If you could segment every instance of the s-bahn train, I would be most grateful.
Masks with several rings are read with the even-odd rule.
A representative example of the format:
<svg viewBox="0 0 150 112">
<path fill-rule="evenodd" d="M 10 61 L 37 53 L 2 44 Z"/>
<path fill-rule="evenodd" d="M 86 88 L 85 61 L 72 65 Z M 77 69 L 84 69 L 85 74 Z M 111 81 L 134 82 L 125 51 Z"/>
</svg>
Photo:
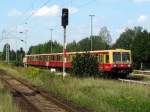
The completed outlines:
<svg viewBox="0 0 150 112">
<path fill-rule="evenodd" d="M 132 72 L 132 65 L 131 52 L 130 50 L 120 49 L 117 49 L 113 50 L 103 50 L 93 51 L 89 51 L 90 54 L 93 55 L 97 56 L 98 61 L 99 65 L 99 70 L 103 72 L 103 73 L 107 75 L 109 74 L 121 77 L 125 77 L 130 73 Z M 54 53 L 50 54 L 43 54 L 27 55 L 25 56 L 23 61 L 25 65 L 40 66 L 45 67 L 56 68 L 62 68 L 63 66 L 63 53 Z M 73 68 L 72 67 L 72 61 L 74 57 L 78 54 L 83 54 L 87 52 L 67 52 L 66 55 L 66 61 L 65 65 L 67 69 Z"/>
</svg>

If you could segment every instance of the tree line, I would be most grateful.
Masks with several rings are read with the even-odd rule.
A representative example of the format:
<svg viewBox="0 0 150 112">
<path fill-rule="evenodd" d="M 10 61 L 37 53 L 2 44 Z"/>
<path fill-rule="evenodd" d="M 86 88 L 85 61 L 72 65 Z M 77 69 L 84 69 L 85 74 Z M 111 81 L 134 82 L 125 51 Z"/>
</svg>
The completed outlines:
<svg viewBox="0 0 150 112">
<path fill-rule="evenodd" d="M 139 69 L 141 65 L 145 67 L 143 68 L 150 68 L 150 32 L 149 32 L 141 27 L 128 28 L 123 32 L 121 33 L 119 37 L 114 44 L 113 42 L 112 44 L 112 39 L 109 30 L 106 28 L 108 27 L 102 27 L 98 35 L 94 35 L 91 37 L 87 37 L 77 42 L 75 41 L 72 42 L 67 44 L 67 51 L 69 52 L 86 51 L 90 51 L 91 49 L 91 38 L 92 40 L 93 45 L 92 49 L 94 50 L 98 50 L 117 49 L 115 48 L 124 49 L 128 49 L 132 51 L 132 55 L 133 63 L 135 68 Z M 51 43 L 52 45 L 52 53 L 59 53 L 63 51 L 63 45 L 59 43 L 56 41 L 48 41 L 47 43 L 41 44 L 36 45 L 29 48 L 28 54 L 36 54 L 47 53 L 51 53 Z M 21 49 L 16 51 L 10 50 L 10 58 L 11 60 L 15 60 L 22 61 L 22 56 L 26 55 L 25 54 L 24 50 L 21 48 Z M 0 53 L 0 56 L 2 60 L 5 60 L 5 45 L 3 50 L 4 51 Z"/>
<path fill-rule="evenodd" d="M 8 50 L 9 54 L 9 58 L 10 62 L 18 66 L 23 65 L 23 64 L 22 61 L 23 63 L 23 58 L 25 55 L 25 50 L 24 52 L 23 48 L 19 48 L 21 49 L 15 51 L 10 49 L 10 45 L 9 45 L 9 49 Z M 6 47 L 8 44 L 5 44 L 2 52 L 0 52 L 0 60 L 2 61 L 6 61 Z"/>
<path fill-rule="evenodd" d="M 129 29 L 129 28 L 124 31 L 117 40 L 115 44 L 111 47 L 114 48 L 119 48 L 128 49 L 132 51 L 132 56 L 134 67 L 138 69 L 142 66 L 141 65 L 145 68 L 150 68 L 150 32 L 149 32 L 145 29 L 144 29 L 141 27 L 134 27 L 133 29 Z"/>
<path fill-rule="evenodd" d="M 89 37 L 87 37 L 83 39 L 78 42 L 74 41 L 70 43 L 67 44 L 67 51 L 71 52 L 80 51 L 90 51 L 91 49 L 90 45 L 91 41 L 91 37 L 92 39 L 93 46 L 93 50 L 97 50 L 110 49 L 111 47 L 110 48 L 111 38 L 110 33 L 107 28 L 108 27 L 103 27 L 99 33 L 98 35 L 93 35 L 95 36 Z M 40 44 L 33 46 L 30 47 L 29 50 L 28 54 L 35 54 L 46 53 L 50 53 L 51 47 L 51 42 L 52 44 L 52 48 L 53 48 L 52 52 L 54 53 L 58 53 L 63 51 L 63 45 L 59 43 L 56 41 L 52 42 L 54 41 L 49 41 L 43 44 Z"/>
<path fill-rule="evenodd" d="M 150 68 L 150 32 L 149 32 L 141 27 L 137 26 L 139 27 L 129 28 L 128 28 L 123 32 L 121 33 L 119 37 L 114 44 L 113 42 L 112 44 L 112 39 L 109 30 L 108 31 L 107 27 L 102 27 L 98 35 L 95 35 L 91 37 L 86 37 L 78 42 L 74 41 L 70 43 L 67 44 L 67 50 L 68 52 L 85 51 L 90 51 L 91 49 L 91 38 L 92 38 L 93 45 L 92 49 L 95 50 L 100 50 L 115 49 L 119 48 L 120 49 L 127 49 L 132 51 L 132 54 L 133 64 L 136 69 L 140 69 L 141 65 L 141 63 L 144 68 Z M 28 53 L 30 54 L 43 53 L 50 53 L 50 47 L 51 41 L 48 42 L 43 44 L 40 44 L 35 46 L 31 46 Z M 57 42 L 55 41 L 56 42 L 52 42 L 53 52 L 54 53 L 62 52 L 63 46 Z"/>
</svg>

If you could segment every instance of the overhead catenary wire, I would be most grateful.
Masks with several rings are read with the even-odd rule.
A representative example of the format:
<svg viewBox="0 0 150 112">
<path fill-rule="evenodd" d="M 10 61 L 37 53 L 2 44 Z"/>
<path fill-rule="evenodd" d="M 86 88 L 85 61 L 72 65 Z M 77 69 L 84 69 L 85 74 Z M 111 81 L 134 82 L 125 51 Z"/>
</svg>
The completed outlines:
<svg viewBox="0 0 150 112">
<path fill-rule="evenodd" d="M 27 16 L 25 20 L 24 18 L 24 21 L 20 24 L 25 24 L 29 22 L 27 21 L 31 20 L 29 19 L 35 15 L 33 14 L 36 14 L 38 10 L 38 9 L 39 9 L 43 7 L 49 3 L 51 1 L 49 0 L 48 0 L 42 4 L 39 8 L 37 8 L 37 10 L 33 11 L 28 17 Z M 78 8 L 82 8 L 86 6 L 88 5 L 86 4 L 91 4 L 89 3 L 94 2 L 98 0 L 89 0 L 85 3 L 81 4 L 78 6 L 76 7 Z M 70 0 L 69 4 L 72 5 L 74 1 L 72 0 Z M 27 13 L 26 11 L 25 15 Z M 61 8 L 63 8 L 62 6 Z M 58 17 L 60 17 L 59 15 Z M 71 6 L 70 5 L 70 7 L 71 7 Z"/>
<path fill-rule="evenodd" d="M 32 10 L 36 0 L 34 0 L 32 3 L 22 15 L 24 15 L 28 14 L 28 11 L 31 10 Z"/>
<path fill-rule="evenodd" d="M 39 9 L 46 5 L 51 1 L 49 0 L 48 0 L 42 4 L 38 9 L 32 12 L 29 16 L 25 18 L 23 22 L 20 24 L 24 24 L 28 23 L 28 21 L 33 15 L 34 17 L 35 12 L 36 14 L 38 10 Z M 27 13 L 27 12 L 26 11 L 26 13 Z"/>
<path fill-rule="evenodd" d="M 38 9 L 33 12 L 27 17 L 22 21 L 24 22 L 19 23 L 21 24 L 16 25 L 16 29 L 17 31 L 17 27 L 20 25 L 29 23 L 28 22 L 28 21 L 38 10 L 39 9 L 46 5 L 51 1 L 49 0 L 45 0 L 47 1 L 43 3 Z M 23 14 L 24 15 L 28 14 L 29 10 L 28 12 L 29 9 L 32 9 L 34 4 L 36 1 L 34 0 L 35 1 L 31 4 L 32 8 L 30 8 L 29 6 L 28 10 L 27 9 Z M 1 42 L 6 39 L 2 38 L 1 37 L 0 42 Z M 13 38 L 9 38 L 11 39 L 15 39 Z M 17 38 L 19 37 L 15 37 L 16 40 L 16 38 Z M 2 35 L 2 37 L 3 37 L 3 36 Z"/>
</svg>

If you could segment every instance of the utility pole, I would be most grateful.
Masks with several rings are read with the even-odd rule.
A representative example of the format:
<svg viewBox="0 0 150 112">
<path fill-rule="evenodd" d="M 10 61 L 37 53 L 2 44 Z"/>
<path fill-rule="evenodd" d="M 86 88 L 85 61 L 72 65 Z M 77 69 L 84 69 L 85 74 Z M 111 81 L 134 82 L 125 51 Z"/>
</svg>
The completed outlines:
<svg viewBox="0 0 150 112">
<path fill-rule="evenodd" d="M 24 35 L 25 37 L 25 39 L 18 39 L 21 41 L 25 44 L 25 50 L 26 48 L 25 55 L 26 55 L 28 50 L 26 49 L 28 49 L 27 46 L 28 48 L 27 43 L 27 36 L 28 30 L 27 29 L 23 31 L 20 31 L 19 33 Z"/>
<path fill-rule="evenodd" d="M 7 43 L 4 45 L 6 46 L 4 46 L 6 51 L 5 52 L 6 57 L 5 58 L 6 63 L 10 64 L 9 63 L 10 59 L 9 60 L 10 55 L 9 50 L 10 52 L 10 46 L 8 42 L 8 35 L 6 31 L 4 30 L 2 33 L 2 38 L 5 39 L 6 39 Z"/>
<path fill-rule="evenodd" d="M 93 31 L 93 17 L 96 15 L 89 15 L 91 19 L 91 37 L 90 35 L 91 39 L 91 52 L 93 49 L 93 45 L 92 41 Z"/>
<path fill-rule="evenodd" d="M 10 49 L 10 45 L 7 43 L 5 44 L 6 54 L 6 63 L 10 64 L 9 63 L 9 59 L 10 53 L 9 54 Z"/>
<path fill-rule="evenodd" d="M 53 29 L 52 28 L 50 29 L 51 33 L 51 54 L 53 49 L 52 48 L 52 39 L 53 33 Z"/>
</svg>

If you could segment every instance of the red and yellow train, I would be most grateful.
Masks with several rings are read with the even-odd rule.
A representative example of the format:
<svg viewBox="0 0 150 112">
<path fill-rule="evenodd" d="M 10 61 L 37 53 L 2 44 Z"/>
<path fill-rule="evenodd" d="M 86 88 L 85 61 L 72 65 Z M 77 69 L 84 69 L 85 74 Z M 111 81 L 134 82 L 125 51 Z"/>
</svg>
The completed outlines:
<svg viewBox="0 0 150 112">
<path fill-rule="evenodd" d="M 105 74 L 111 74 L 123 77 L 127 76 L 128 74 L 132 72 L 132 68 L 131 51 L 129 50 L 120 49 L 117 49 L 113 50 L 103 50 L 93 51 L 89 51 L 90 54 L 97 56 L 97 57 L 99 64 L 99 70 L 101 71 Z M 63 53 L 53 53 L 51 54 L 43 54 L 27 55 L 25 56 L 23 61 L 25 65 L 39 66 L 55 68 L 62 68 L 63 66 Z M 77 53 L 79 54 L 83 54 L 87 52 L 67 52 L 66 55 L 67 62 L 65 64 L 67 69 L 72 68 L 72 63 L 73 57 L 75 57 Z"/>
</svg>

